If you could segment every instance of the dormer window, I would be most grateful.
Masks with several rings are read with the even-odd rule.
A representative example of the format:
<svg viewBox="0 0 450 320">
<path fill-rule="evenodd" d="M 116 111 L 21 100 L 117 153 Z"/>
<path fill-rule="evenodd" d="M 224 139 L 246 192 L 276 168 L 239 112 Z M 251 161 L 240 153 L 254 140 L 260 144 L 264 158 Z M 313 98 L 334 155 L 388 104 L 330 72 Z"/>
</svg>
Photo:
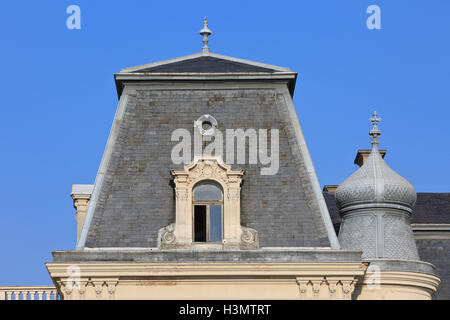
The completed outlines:
<svg viewBox="0 0 450 320">
<path fill-rule="evenodd" d="M 230 249 L 253 249 L 258 248 L 258 236 L 255 229 L 240 226 L 240 203 L 241 183 L 244 170 L 232 170 L 230 165 L 225 164 L 219 156 L 195 156 L 193 162 L 185 166 L 183 170 L 171 170 L 174 181 L 176 206 L 175 222 L 159 230 L 159 248 L 166 249 L 194 249 L 207 250 Z"/>
<path fill-rule="evenodd" d="M 193 223 L 194 231 L 194 242 L 204 242 L 221 243 L 223 235 L 223 194 L 221 186 L 211 182 L 201 182 L 194 187 L 193 196 L 194 194 L 193 201 L 194 219 Z"/>
</svg>

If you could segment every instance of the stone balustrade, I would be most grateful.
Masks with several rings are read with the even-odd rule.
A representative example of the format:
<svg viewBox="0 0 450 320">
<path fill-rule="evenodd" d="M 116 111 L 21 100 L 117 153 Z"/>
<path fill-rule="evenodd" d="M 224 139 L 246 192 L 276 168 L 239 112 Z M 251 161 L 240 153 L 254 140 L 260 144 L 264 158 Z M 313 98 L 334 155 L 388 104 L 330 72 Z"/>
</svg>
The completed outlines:
<svg viewBox="0 0 450 320">
<path fill-rule="evenodd" d="M 55 287 L 51 286 L 20 286 L 4 287 L 0 286 L 0 300 L 60 300 L 61 298 L 57 292 Z"/>
</svg>

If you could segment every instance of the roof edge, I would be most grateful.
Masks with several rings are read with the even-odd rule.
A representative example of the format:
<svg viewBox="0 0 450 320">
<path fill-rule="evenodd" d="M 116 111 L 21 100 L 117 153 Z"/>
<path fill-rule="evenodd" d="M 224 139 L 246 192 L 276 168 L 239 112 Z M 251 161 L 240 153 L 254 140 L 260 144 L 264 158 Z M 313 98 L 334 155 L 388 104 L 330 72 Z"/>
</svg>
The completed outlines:
<svg viewBox="0 0 450 320">
<path fill-rule="evenodd" d="M 152 82 L 153 81 L 228 81 L 226 80 L 235 81 L 249 81 L 253 80 L 260 81 L 272 81 L 287 80 L 287 86 L 292 98 L 294 95 L 295 87 L 298 74 L 292 71 L 290 72 L 264 73 L 154 73 L 150 74 L 146 73 L 116 73 L 114 76 L 118 98 L 120 99 L 126 83 L 132 83 L 144 81 Z"/>
<path fill-rule="evenodd" d="M 119 73 L 126 73 L 137 72 L 141 70 L 173 63 L 184 61 L 207 56 L 221 59 L 234 62 L 246 64 L 259 67 L 275 70 L 279 72 L 292 72 L 292 70 L 288 68 L 267 64 L 253 61 L 244 59 L 236 58 L 224 55 L 213 53 L 204 53 L 200 52 L 200 53 L 193 54 L 176 58 L 161 61 L 122 69 Z"/>
<path fill-rule="evenodd" d="M 87 241 L 93 217 L 95 212 L 105 176 L 107 172 L 112 157 L 112 153 L 115 146 L 120 128 L 125 112 L 128 101 L 129 92 L 127 88 L 125 94 L 121 96 L 116 111 L 111 129 L 108 138 L 103 154 L 94 184 L 88 207 L 79 238 L 76 244 L 76 250 L 83 250 Z"/>
<path fill-rule="evenodd" d="M 294 134 L 296 138 L 304 164 L 306 171 L 307 178 L 311 184 L 313 196 L 318 206 L 318 209 L 321 221 L 323 222 L 324 228 L 332 249 L 340 250 L 341 246 L 335 231 L 328 208 L 319 183 L 312 159 L 307 146 L 306 142 L 294 104 L 286 89 L 281 92 L 283 94 L 291 122 L 294 129 Z"/>
</svg>

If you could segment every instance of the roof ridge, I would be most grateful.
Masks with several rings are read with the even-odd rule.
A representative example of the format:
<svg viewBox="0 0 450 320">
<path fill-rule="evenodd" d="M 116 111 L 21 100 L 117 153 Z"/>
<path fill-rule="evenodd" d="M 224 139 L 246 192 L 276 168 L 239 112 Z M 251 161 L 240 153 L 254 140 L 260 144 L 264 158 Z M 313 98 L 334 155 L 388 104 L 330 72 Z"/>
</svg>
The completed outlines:
<svg viewBox="0 0 450 320">
<path fill-rule="evenodd" d="M 277 72 L 292 72 L 292 70 L 288 68 L 267 64 L 244 59 L 236 58 L 224 55 L 213 53 L 197 53 L 189 55 L 171 59 L 160 61 L 132 67 L 125 68 L 120 71 L 120 73 L 132 73 L 137 72 L 148 69 L 153 68 L 159 67 L 172 64 L 191 60 L 204 57 L 210 57 L 219 59 L 230 62 L 239 63 L 255 67 L 269 69 L 273 70 Z"/>
</svg>

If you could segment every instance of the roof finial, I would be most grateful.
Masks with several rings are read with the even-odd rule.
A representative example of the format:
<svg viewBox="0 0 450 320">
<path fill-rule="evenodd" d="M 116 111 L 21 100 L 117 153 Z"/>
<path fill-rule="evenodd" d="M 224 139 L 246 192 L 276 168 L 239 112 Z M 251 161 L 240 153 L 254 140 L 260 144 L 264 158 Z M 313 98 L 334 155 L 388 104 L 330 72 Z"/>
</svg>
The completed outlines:
<svg viewBox="0 0 450 320">
<path fill-rule="evenodd" d="M 373 117 L 369 119 L 373 125 L 372 129 L 369 133 L 370 136 L 372 141 L 371 140 L 371 144 L 374 146 L 379 144 L 378 139 L 380 137 L 381 133 L 382 132 L 378 129 L 377 125 L 380 121 L 382 119 L 377 117 L 377 113 L 375 110 L 373 113 Z"/>
<path fill-rule="evenodd" d="M 202 29 L 200 31 L 200 35 L 204 36 L 203 37 L 202 41 L 204 45 L 203 44 L 202 52 L 203 54 L 207 54 L 210 52 L 210 48 L 208 46 L 209 39 L 208 36 L 209 36 L 213 33 L 212 32 L 208 27 L 207 19 L 205 15 L 204 21 L 204 25 Z"/>
</svg>

